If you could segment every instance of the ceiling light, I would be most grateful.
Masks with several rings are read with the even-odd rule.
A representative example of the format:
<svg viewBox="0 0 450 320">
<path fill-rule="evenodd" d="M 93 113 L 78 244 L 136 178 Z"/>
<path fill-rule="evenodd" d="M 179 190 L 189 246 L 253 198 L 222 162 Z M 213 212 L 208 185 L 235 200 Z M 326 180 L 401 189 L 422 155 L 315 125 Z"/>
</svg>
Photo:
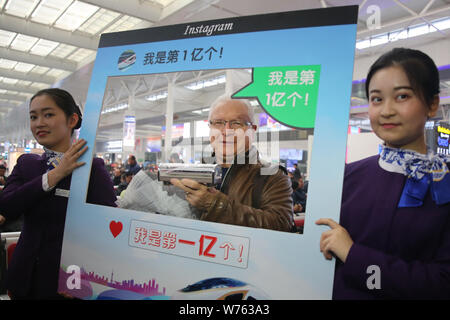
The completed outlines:
<svg viewBox="0 0 450 320">
<path fill-rule="evenodd" d="M 122 103 L 113 107 L 106 109 L 101 112 L 101 114 L 104 114 L 121 110 L 128 108 L 128 103 Z"/>
<path fill-rule="evenodd" d="M 408 37 L 408 33 L 407 29 L 403 29 L 401 30 L 397 30 L 390 32 L 389 33 L 389 41 L 391 42 L 403 39 L 405 39 Z"/>
<path fill-rule="evenodd" d="M 64 13 L 60 18 L 56 21 L 55 26 L 66 30 L 73 31 L 77 29 L 90 17 L 100 8 L 83 2 L 75 1 Z"/>
<path fill-rule="evenodd" d="M 34 11 L 31 17 L 31 20 L 34 21 L 45 24 L 53 24 L 55 21 L 67 7 L 71 4 L 72 0 L 42 0 Z"/>
<path fill-rule="evenodd" d="M 31 64 L 20 62 L 15 65 L 14 70 L 21 72 L 27 73 L 32 70 L 35 66 L 34 64 Z"/>
<path fill-rule="evenodd" d="M 367 40 L 361 40 L 356 42 L 356 48 L 360 50 L 370 47 L 370 39 L 365 39 Z"/>
<path fill-rule="evenodd" d="M 169 92 L 165 91 L 157 94 L 147 96 L 144 98 L 148 101 L 154 101 L 161 100 L 167 97 L 168 93 Z"/>
<path fill-rule="evenodd" d="M 17 61 L 14 61 L 6 59 L 1 59 L 0 57 L 0 64 L 2 69 L 13 69 L 17 65 Z"/>
<path fill-rule="evenodd" d="M 10 46 L 13 49 L 21 51 L 26 51 L 30 50 L 39 39 L 35 37 L 23 35 L 24 34 L 18 34 L 12 42 Z"/>
<path fill-rule="evenodd" d="M 224 75 L 210 79 L 197 81 L 189 84 L 184 87 L 187 88 L 191 90 L 199 90 L 204 88 L 218 85 L 226 82 L 226 76 Z"/>
<path fill-rule="evenodd" d="M 385 34 L 375 37 L 372 38 L 371 41 L 370 45 L 373 46 L 375 46 L 387 43 L 389 41 L 388 38 L 388 34 Z"/>
<path fill-rule="evenodd" d="M 439 30 L 444 30 L 450 28 L 450 18 L 444 18 L 446 19 L 437 20 L 433 21 L 432 24 L 433 26 Z M 431 27 L 430 29 L 432 29 Z"/>
<path fill-rule="evenodd" d="M 409 38 L 422 35 L 429 33 L 429 25 L 427 24 L 422 24 L 420 25 L 419 25 L 408 28 L 408 38 Z"/>
<path fill-rule="evenodd" d="M 32 12 L 36 5 L 36 3 L 40 0 L 17 0 L 13 1 L 8 1 L 4 9 L 6 13 L 23 18 L 26 18 Z"/>
<path fill-rule="evenodd" d="M 4 47 L 8 47 L 16 35 L 16 33 L 3 30 L 0 30 L 0 46 Z"/>
<path fill-rule="evenodd" d="M 59 44 L 60 43 L 52 41 L 41 39 L 37 41 L 35 45 L 31 48 L 30 53 L 42 56 L 46 56 L 56 48 Z"/>
</svg>

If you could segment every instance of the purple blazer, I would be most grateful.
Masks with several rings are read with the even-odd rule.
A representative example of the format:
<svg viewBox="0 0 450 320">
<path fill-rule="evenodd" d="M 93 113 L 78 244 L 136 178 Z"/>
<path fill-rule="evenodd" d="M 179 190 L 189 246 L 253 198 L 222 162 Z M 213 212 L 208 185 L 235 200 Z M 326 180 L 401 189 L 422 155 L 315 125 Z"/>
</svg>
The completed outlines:
<svg viewBox="0 0 450 320">
<path fill-rule="evenodd" d="M 68 198 L 54 194 L 56 189 L 70 190 L 71 175 L 60 181 L 52 191 L 48 192 L 43 191 L 42 184 L 42 175 L 46 172 L 47 168 L 45 155 L 25 154 L 20 157 L 10 176 L 4 189 L 0 196 L 0 212 L 9 220 L 24 213 L 24 225 L 16 248 L 8 268 L 7 279 L 7 287 L 15 297 L 32 298 L 55 298 L 57 293 L 59 269 L 65 220 Z M 106 170 L 102 159 L 94 158 L 89 183 L 87 202 L 115 207 L 116 198 L 111 179 Z"/>
<path fill-rule="evenodd" d="M 337 260 L 334 284 L 333 299 L 450 299 L 450 203 L 438 206 L 434 202 L 429 191 L 421 207 L 401 208 L 397 207 L 406 179 L 404 175 L 383 170 L 378 164 L 379 156 L 373 156 L 346 166 L 344 181 L 340 224 L 348 231 L 354 242 L 344 264 Z M 368 278 L 376 274 L 367 267 L 373 265 L 378 266 L 380 271 L 380 289 L 369 289 L 367 285 Z"/>
</svg>

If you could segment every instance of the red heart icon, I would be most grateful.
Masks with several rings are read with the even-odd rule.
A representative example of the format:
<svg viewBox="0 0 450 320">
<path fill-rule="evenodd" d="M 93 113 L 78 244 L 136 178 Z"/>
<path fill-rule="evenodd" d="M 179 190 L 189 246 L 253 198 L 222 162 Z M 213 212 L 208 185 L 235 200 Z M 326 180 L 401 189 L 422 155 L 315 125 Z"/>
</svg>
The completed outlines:
<svg viewBox="0 0 450 320">
<path fill-rule="evenodd" d="M 111 221 L 109 227 L 111 232 L 114 237 L 114 238 L 122 232 L 123 226 L 121 222 Z"/>
</svg>

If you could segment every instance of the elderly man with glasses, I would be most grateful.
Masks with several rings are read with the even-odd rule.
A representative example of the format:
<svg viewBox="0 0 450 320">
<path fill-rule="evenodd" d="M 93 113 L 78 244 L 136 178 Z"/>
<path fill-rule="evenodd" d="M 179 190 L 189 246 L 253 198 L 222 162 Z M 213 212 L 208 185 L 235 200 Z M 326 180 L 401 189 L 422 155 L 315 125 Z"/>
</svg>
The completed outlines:
<svg viewBox="0 0 450 320">
<path fill-rule="evenodd" d="M 253 108 L 247 100 L 241 99 L 232 99 L 223 95 L 212 104 L 209 113 L 210 141 L 213 151 L 213 158 L 222 168 L 223 174 L 222 183 L 215 188 L 208 187 L 190 179 L 172 179 L 171 183 L 185 191 L 187 201 L 201 212 L 200 220 L 283 231 L 293 231 L 292 187 L 289 178 L 284 171 L 278 168 L 274 170 L 266 170 L 259 158 L 256 149 L 252 144 L 257 127 L 253 122 Z"/>
</svg>

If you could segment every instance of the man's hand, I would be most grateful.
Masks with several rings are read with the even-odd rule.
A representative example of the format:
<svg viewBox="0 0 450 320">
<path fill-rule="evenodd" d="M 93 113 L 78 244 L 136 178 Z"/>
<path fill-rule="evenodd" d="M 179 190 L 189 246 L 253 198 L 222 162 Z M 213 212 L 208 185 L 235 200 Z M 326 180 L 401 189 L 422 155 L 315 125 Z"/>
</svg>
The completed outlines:
<svg viewBox="0 0 450 320">
<path fill-rule="evenodd" d="M 175 186 L 185 191 L 186 195 L 186 200 L 193 206 L 200 210 L 208 210 L 211 205 L 214 198 L 214 194 L 218 192 L 215 188 L 209 188 L 204 185 L 197 182 L 191 179 L 171 179 L 170 182 Z"/>
<path fill-rule="evenodd" d="M 293 208 L 295 213 L 299 213 L 301 212 L 303 208 L 301 204 L 295 204 Z"/>
<path fill-rule="evenodd" d="M 0 214 L 0 225 L 3 225 L 5 223 L 6 219 L 4 216 Z"/>
<path fill-rule="evenodd" d="M 314 222 L 318 225 L 327 225 L 332 229 L 327 231 L 323 232 L 320 240 L 320 250 L 323 254 L 326 259 L 331 260 L 334 253 L 341 261 L 345 263 L 347 257 L 351 247 L 353 245 L 353 241 L 350 236 L 346 229 L 341 226 L 336 222 L 331 219 L 323 218 Z"/>
</svg>

